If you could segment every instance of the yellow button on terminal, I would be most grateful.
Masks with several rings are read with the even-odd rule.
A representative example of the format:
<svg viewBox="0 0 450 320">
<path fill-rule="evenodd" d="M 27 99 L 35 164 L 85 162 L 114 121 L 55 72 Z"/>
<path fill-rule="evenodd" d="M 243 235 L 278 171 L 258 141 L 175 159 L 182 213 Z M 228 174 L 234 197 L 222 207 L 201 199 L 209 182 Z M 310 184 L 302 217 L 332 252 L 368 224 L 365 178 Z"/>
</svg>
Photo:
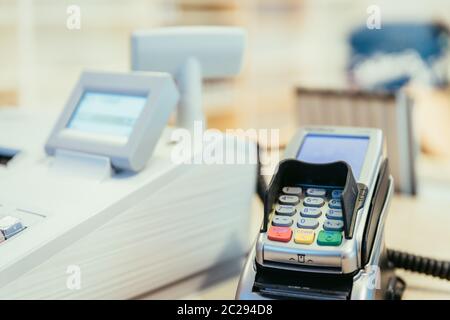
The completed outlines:
<svg viewBox="0 0 450 320">
<path fill-rule="evenodd" d="M 309 229 L 298 229 L 295 231 L 295 235 L 294 239 L 295 243 L 300 244 L 310 244 L 314 242 L 315 234 L 315 233 L 313 230 Z"/>
</svg>

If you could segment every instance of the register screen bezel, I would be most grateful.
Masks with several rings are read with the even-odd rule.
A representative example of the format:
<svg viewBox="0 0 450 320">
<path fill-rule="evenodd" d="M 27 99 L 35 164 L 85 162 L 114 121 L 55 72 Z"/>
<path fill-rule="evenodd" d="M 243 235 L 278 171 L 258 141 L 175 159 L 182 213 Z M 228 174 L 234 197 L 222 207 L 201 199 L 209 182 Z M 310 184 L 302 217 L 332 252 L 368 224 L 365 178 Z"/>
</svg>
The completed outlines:
<svg viewBox="0 0 450 320">
<path fill-rule="evenodd" d="M 80 132 L 87 133 L 101 137 L 114 138 L 121 138 L 125 142 L 128 140 L 149 98 L 150 92 L 144 92 L 141 94 L 134 93 L 103 91 L 86 89 L 82 94 L 67 124 L 66 129 Z M 106 124 L 99 119 L 99 114 L 104 116 L 105 110 L 96 110 L 101 112 L 96 112 L 95 107 L 105 109 L 109 113 L 110 106 L 104 103 L 100 107 L 91 104 L 92 99 L 100 99 L 124 99 L 118 103 L 122 104 L 120 109 L 116 113 L 123 113 L 120 116 L 122 119 L 118 119 L 118 115 L 113 113 L 105 115 L 111 120 Z M 85 109 L 94 109 L 89 115 L 96 117 L 88 121 L 79 117 L 86 113 Z M 134 103 L 134 108 L 133 112 L 127 114 L 127 103 Z M 99 123 L 104 125 L 99 128 L 93 128 L 92 126 Z M 126 118 L 134 122 L 131 124 L 123 123 Z M 123 122 L 118 124 L 111 123 L 112 121 L 117 123 L 120 120 Z"/>
<path fill-rule="evenodd" d="M 137 171 L 137 162 L 142 162 L 143 154 L 148 152 L 145 147 L 150 148 L 159 138 L 161 129 L 166 125 L 165 121 L 175 107 L 179 96 L 171 76 L 164 73 L 118 73 L 84 72 L 81 76 L 53 129 L 47 141 L 45 149 L 48 154 L 54 155 L 56 149 L 61 149 L 109 157 L 113 165 L 118 168 Z M 89 91 L 107 93 L 142 96 L 146 96 L 146 103 L 137 119 L 131 132 L 128 137 L 100 134 L 67 128 L 82 98 L 84 93 Z"/>
</svg>

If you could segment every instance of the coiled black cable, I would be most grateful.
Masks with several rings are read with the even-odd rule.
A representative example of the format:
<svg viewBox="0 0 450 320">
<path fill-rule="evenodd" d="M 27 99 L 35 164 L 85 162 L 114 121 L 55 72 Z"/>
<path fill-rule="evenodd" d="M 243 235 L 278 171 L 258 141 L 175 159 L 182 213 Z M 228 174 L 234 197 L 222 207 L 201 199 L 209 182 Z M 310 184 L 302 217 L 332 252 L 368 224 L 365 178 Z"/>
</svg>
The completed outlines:
<svg viewBox="0 0 450 320">
<path fill-rule="evenodd" d="M 387 251 L 388 259 L 395 267 L 436 277 L 447 280 L 450 280 L 450 261 L 444 261 L 420 256 L 400 251 L 388 249 Z"/>
</svg>

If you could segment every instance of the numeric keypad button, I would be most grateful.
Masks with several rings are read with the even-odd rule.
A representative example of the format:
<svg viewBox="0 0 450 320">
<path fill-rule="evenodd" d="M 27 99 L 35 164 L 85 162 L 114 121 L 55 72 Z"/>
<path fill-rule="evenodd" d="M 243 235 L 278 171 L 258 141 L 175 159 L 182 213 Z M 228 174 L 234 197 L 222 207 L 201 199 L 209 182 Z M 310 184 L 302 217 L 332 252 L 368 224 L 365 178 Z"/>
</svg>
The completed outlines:
<svg viewBox="0 0 450 320">
<path fill-rule="evenodd" d="M 331 197 L 334 199 L 340 199 L 340 198 L 342 194 L 342 190 L 333 190 L 331 194 Z"/>
<path fill-rule="evenodd" d="M 296 210 L 294 206 L 286 205 L 280 205 L 278 204 L 275 209 L 276 214 L 280 215 L 293 216 L 296 212 Z"/>
<path fill-rule="evenodd" d="M 284 187 L 283 189 L 282 187 L 282 192 L 287 195 L 293 195 L 300 196 L 302 192 L 302 188 L 300 187 Z"/>
<path fill-rule="evenodd" d="M 303 201 L 303 205 L 309 207 L 321 207 L 323 206 L 325 202 L 323 198 L 315 197 L 306 197 Z"/>
<path fill-rule="evenodd" d="M 326 191 L 325 189 L 317 188 L 308 188 L 306 191 L 306 195 L 309 196 L 321 197 L 325 197 L 326 195 Z"/>
<path fill-rule="evenodd" d="M 343 221 L 337 220 L 326 220 L 323 225 L 324 230 L 329 231 L 342 231 L 344 226 L 344 225 Z"/>
<path fill-rule="evenodd" d="M 293 220 L 289 217 L 285 216 L 274 216 L 273 220 L 272 221 L 272 225 L 282 227 L 289 227 L 293 224 Z"/>
<path fill-rule="evenodd" d="M 319 226 L 319 222 L 317 219 L 309 218 L 299 218 L 297 225 L 299 228 L 310 229 L 315 229 Z"/>
<path fill-rule="evenodd" d="M 305 207 L 300 210 L 300 214 L 302 217 L 309 218 L 319 218 L 322 213 L 321 209 L 317 208 L 307 207 Z"/>
<path fill-rule="evenodd" d="M 290 195 L 282 195 L 279 197 L 279 201 L 281 204 L 290 205 L 296 205 L 298 204 L 300 200 L 298 196 Z"/>
<path fill-rule="evenodd" d="M 344 219 L 343 218 L 342 210 L 340 209 L 328 209 L 327 214 L 326 212 L 326 217 L 329 219 L 340 220 Z"/>
<path fill-rule="evenodd" d="M 341 209 L 341 201 L 338 199 L 334 199 L 330 200 L 328 204 L 329 208 L 334 209 Z"/>
</svg>

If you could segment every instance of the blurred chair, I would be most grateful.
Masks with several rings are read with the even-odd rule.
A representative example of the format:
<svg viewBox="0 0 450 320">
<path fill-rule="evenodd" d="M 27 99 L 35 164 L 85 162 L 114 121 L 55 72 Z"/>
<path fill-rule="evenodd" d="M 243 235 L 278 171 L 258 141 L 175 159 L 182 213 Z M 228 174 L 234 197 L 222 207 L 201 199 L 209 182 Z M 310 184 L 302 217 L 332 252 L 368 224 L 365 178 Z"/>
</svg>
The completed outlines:
<svg viewBox="0 0 450 320">
<path fill-rule="evenodd" d="M 393 23 L 389 24 L 383 24 L 381 29 L 373 30 L 363 26 L 355 30 L 350 34 L 349 41 L 351 52 L 348 68 L 351 81 L 358 87 L 370 90 L 380 90 L 395 91 L 411 81 L 429 84 L 435 86 L 441 86 L 448 83 L 449 41 L 449 29 L 443 25 L 436 23 Z"/>
<path fill-rule="evenodd" d="M 412 125 L 412 117 L 411 113 L 412 105 L 411 99 L 400 90 L 397 94 L 391 93 L 371 92 L 348 90 L 337 90 L 319 89 L 297 88 L 296 93 L 296 103 L 297 121 L 300 126 L 317 125 L 372 127 L 382 129 L 385 137 L 387 152 L 389 157 L 392 174 L 394 178 L 396 192 L 416 195 L 416 184 L 415 159 L 417 148 L 414 137 Z"/>
</svg>

